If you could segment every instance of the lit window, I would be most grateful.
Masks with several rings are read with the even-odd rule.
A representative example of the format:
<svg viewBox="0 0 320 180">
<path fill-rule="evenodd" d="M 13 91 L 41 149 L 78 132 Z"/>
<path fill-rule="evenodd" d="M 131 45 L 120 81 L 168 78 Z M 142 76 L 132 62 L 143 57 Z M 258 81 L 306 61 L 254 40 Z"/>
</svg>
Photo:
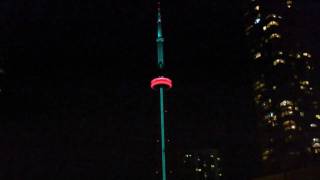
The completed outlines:
<svg viewBox="0 0 320 180">
<path fill-rule="evenodd" d="M 303 117 L 304 117 L 304 112 L 300 112 L 300 116 Z"/>
<path fill-rule="evenodd" d="M 188 158 L 193 156 L 190 154 L 186 154 L 185 157 Z"/>
<path fill-rule="evenodd" d="M 283 55 L 283 52 L 281 51 L 278 52 L 279 55 Z"/>
<path fill-rule="evenodd" d="M 203 170 L 200 168 L 196 168 L 195 171 L 197 172 L 201 172 Z"/>
<path fill-rule="evenodd" d="M 291 120 L 287 120 L 283 122 L 283 126 L 286 131 L 289 130 L 295 130 L 296 129 L 296 125 L 295 121 Z"/>
<path fill-rule="evenodd" d="M 213 168 L 216 166 L 212 164 L 211 163 L 210 167 Z"/>
<path fill-rule="evenodd" d="M 320 152 L 320 142 L 319 138 L 313 138 L 312 141 L 312 147 L 314 151 L 315 154 L 319 154 Z"/>
<path fill-rule="evenodd" d="M 263 30 L 266 31 L 267 30 L 267 26 L 263 26 Z"/>
<path fill-rule="evenodd" d="M 298 52 L 296 55 L 297 60 L 298 59 L 302 58 L 301 57 L 301 56 Z"/>
<path fill-rule="evenodd" d="M 300 81 L 300 89 L 303 90 L 307 89 L 311 90 L 313 89 L 308 87 L 309 85 L 309 81 L 305 80 L 306 81 Z"/>
<path fill-rule="evenodd" d="M 266 27 L 267 29 L 271 27 L 272 26 L 279 26 L 279 23 L 276 21 L 270 21 L 267 25 Z"/>
<path fill-rule="evenodd" d="M 278 87 L 274 85 L 272 88 L 274 90 L 278 89 L 276 88 Z"/>
<path fill-rule="evenodd" d="M 265 110 L 269 110 L 271 108 L 272 104 L 271 103 L 271 99 L 268 99 L 268 101 L 264 101 L 262 104 L 263 109 Z"/>
<path fill-rule="evenodd" d="M 217 158 L 218 162 L 220 159 L 218 156 Z"/>
<path fill-rule="evenodd" d="M 260 10 L 260 6 L 258 4 L 256 7 L 255 5 L 255 10 L 258 11 Z"/>
<path fill-rule="evenodd" d="M 270 14 L 266 16 L 266 19 L 273 17 L 273 18 L 277 18 L 277 15 L 275 14 Z"/>
<path fill-rule="evenodd" d="M 287 7 L 290 8 L 292 7 L 293 1 L 291 0 L 287 0 Z"/>
<path fill-rule="evenodd" d="M 257 59 L 261 57 L 261 52 L 257 52 L 254 57 L 254 59 Z"/>
<path fill-rule="evenodd" d="M 274 59 L 273 65 L 275 66 L 279 64 L 285 64 L 285 61 L 282 59 L 276 59 L 275 61 Z"/>
<path fill-rule="evenodd" d="M 311 54 L 307 53 L 308 52 L 304 52 L 303 55 L 304 56 L 310 58 L 311 58 Z"/>
<path fill-rule="evenodd" d="M 311 70 L 311 66 L 309 65 L 308 65 L 305 67 L 309 70 Z"/>
<path fill-rule="evenodd" d="M 255 84 L 254 90 L 255 88 L 255 90 L 259 90 L 265 87 L 265 83 L 261 82 L 262 81 L 257 81 Z"/>
<path fill-rule="evenodd" d="M 309 85 L 309 81 L 305 80 L 306 81 L 300 81 L 300 84 L 303 85 Z"/>
<path fill-rule="evenodd" d="M 255 100 L 256 104 L 259 104 L 261 100 L 262 96 L 263 95 L 259 94 L 255 97 Z"/>
<path fill-rule="evenodd" d="M 320 120 L 320 115 L 318 114 L 315 115 L 316 119 Z"/>
<path fill-rule="evenodd" d="M 254 23 L 256 24 L 260 23 L 261 19 L 259 18 L 260 17 L 256 18 Z"/>
<path fill-rule="evenodd" d="M 317 124 L 313 123 L 311 123 L 310 126 L 311 127 L 313 128 L 318 127 Z"/>
<path fill-rule="evenodd" d="M 293 102 L 288 100 L 284 100 L 280 103 L 280 107 L 291 105 L 292 107 L 293 103 Z"/>
<path fill-rule="evenodd" d="M 281 35 L 277 33 L 274 33 L 270 35 L 269 39 L 272 39 L 277 38 L 277 39 L 281 38 Z"/>
<path fill-rule="evenodd" d="M 204 173 L 204 177 L 206 180 L 208 176 L 206 172 Z"/>
<path fill-rule="evenodd" d="M 288 116 L 293 114 L 293 111 L 291 110 L 287 111 L 285 111 L 281 113 L 281 117 L 283 117 Z"/>
<path fill-rule="evenodd" d="M 264 116 L 264 120 L 273 127 L 277 125 L 277 116 L 272 112 L 268 113 L 268 114 Z"/>
<path fill-rule="evenodd" d="M 269 159 L 270 156 L 272 152 L 272 149 L 266 149 L 266 150 L 262 152 L 262 160 L 266 160 Z"/>
</svg>

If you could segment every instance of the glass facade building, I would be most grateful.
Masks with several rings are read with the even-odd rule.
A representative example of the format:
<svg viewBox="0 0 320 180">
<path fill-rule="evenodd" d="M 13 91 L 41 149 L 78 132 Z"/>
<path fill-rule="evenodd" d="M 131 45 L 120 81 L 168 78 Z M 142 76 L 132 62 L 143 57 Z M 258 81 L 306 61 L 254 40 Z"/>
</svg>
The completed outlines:
<svg viewBox="0 0 320 180">
<path fill-rule="evenodd" d="M 245 21 L 245 32 L 249 46 L 251 59 L 255 73 L 253 86 L 254 98 L 258 119 L 258 126 L 260 157 L 265 173 L 280 172 L 292 169 L 308 167 L 318 163 L 320 155 L 320 121 L 319 82 L 316 75 L 318 71 L 317 65 L 312 53 L 303 43 L 303 35 L 300 30 L 303 22 L 302 12 L 299 13 L 298 4 L 291 0 L 274 1 L 258 0 L 250 0 L 246 6 Z"/>
</svg>

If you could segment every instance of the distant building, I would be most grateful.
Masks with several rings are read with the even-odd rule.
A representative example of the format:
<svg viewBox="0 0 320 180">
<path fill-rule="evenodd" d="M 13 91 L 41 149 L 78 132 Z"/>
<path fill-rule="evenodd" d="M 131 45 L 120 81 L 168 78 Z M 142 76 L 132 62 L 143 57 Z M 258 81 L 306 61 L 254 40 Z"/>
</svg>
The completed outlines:
<svg viewBox="0 0 320 180">
<path fill-rule="evenodd" d="M 261 151 L 261 159 L 264 174 L 282 173 L 300 168 L 311 167 L 319 164 L 320 150 L 320 126 L 319 77 L 319 71 L 316 66 L 316 62 L 308 48 L 304 46 L 301 31 L 303 14 L 299 12 L 295 1 L 289 0 L 276 1 L 258 0 L 248 0 L 248 6 L 245 13 L 246 23 L 246 35 L 249 43 L 251 60 L 255 68 L 255 80 L 253 85 L 254 97 L 259 123 L 259 144 Z"/>
<path fill-rule="evenodd" d="M 178 179 L 181 180 L 220 180 L 224 177 L 221 167 L 222 158 L 221 157 L 217 150 L 207 149 L 208 150 L 191 151 L 184 154 L 179 157 L 180 161 L 177 168 Z"/>
<path fill-rule="evenodd" d="M 304 180 L 318 180 L 320 176 L 320 168 L 307 168 L 305 169 L 299 169 L 292 171 L 287 172 L 283 172 L 278 174 L 268 176 L 254 179 L 255 180 Z"/>
<path fill-rule="evenodd" d="M 3 95 L 4 83 L 5 85 L 4 80 L 5 71 L 4 68 L 4 63 L 6 55 L 3 51 L 0 50 L 0 96 L 2 96 Z"/>
</svg>

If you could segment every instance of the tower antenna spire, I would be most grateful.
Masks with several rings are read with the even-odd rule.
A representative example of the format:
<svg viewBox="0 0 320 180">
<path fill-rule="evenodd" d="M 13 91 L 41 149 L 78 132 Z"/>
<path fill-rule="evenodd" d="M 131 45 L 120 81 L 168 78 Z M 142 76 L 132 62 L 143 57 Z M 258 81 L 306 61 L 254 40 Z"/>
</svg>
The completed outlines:
<svg viewBox="0 0 320 180">
<path fill-rule="evenodd" d="M 156 40 L 157 44 L 158 66 L 161 69 L 165 68 L 164 67 L 164 54 L 163 49 L 164 39 L 162 33 L 162 28 L 161 11 L 161 5 L 159 0 L 157 3 L 157 36 Z"/>
<path fill-rule="evenodd" d="M 159 91 L 160 103 L 160 122 L 161 144 L 161 150 L 162 180 L 167 180 L 166 171 L 166 151 L 165 144 L 166 146 L 165 129 L 165 101 L 164 103 L 165 95 L 165 90 L 172 88 L 172 81 L 168 78 L 161 75 L 152 80 L 150 85 L 152 89 Z M 162 74 L 164 67 L 164 56 L 163 47 L 164 39 L 162 33 L 162 25 L 160 7 L 160 3 L 158 0 L 157 5 L 157 34 L 156 38 L 157 48 L 157 64 L 158 68 Z"/>
</svg>

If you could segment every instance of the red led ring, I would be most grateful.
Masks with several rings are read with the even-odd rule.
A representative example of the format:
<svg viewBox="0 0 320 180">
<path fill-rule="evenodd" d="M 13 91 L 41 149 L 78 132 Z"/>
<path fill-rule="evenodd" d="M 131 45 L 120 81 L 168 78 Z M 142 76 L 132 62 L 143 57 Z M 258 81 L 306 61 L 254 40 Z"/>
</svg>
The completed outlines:
<svg viewBox="0 0 320 180">
<path fill-rule="evenodd" d="M 150 85 L 152 89 L 154 89 L 158 86 L 165 86 L 169 89 L 172 88 L 172 81 L 168 78 L 161 76 L 157 78 L 155 78 L 151 81 L 151 85 Z"/>
</svg>

